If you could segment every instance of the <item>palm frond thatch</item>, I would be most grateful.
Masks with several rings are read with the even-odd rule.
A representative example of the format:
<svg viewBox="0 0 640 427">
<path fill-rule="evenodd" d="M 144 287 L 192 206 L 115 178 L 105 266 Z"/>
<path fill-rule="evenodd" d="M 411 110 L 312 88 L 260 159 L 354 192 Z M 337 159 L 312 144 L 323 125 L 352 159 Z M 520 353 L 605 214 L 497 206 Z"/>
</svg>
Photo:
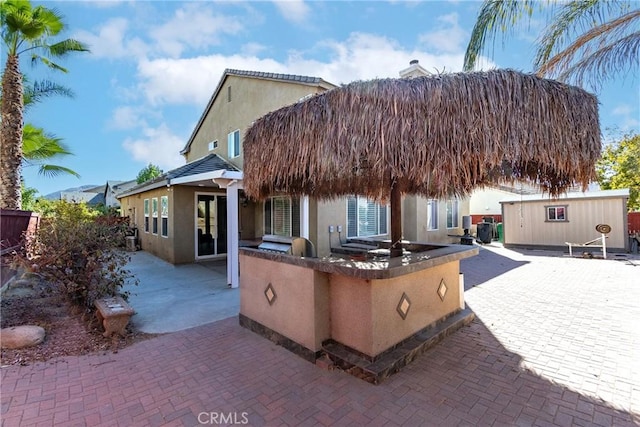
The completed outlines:
<svg viewBox="0 0 640 427">
<path fill-rule="evenodd" d="M 244 141 L 244 187 L 248 196 L 259 200 L 280 192 L 296 195 L 306 194 L 321 199 L 331 199 L 346 195 L 357 194 L 381 201 L 389 200 L 392 187 L 404 194 L 415 194 L 434 198 L 466 195 L 474 188 L 496 182 L 521 181 L 533 182 L 552 195 L 556 195 L 577 184 L 585 186 L 595 178 L 595 163 L 600 153 L 600 134 L 597 98 L 582 89 L 511 70 L 494 70 L 486 72 L 446 74 L 408 79 L 384 79 L 354 82 L 270 113 L 256 121 L 247 131 Z"/>
</svg>

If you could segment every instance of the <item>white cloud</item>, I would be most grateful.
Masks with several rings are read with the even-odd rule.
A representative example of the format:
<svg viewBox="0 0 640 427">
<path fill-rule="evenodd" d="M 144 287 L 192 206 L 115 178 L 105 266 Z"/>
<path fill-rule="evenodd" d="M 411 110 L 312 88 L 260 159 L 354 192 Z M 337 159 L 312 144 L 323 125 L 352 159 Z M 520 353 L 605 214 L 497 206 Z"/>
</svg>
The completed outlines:
<svg viewBox="0 0 640 427">
<path fill-rule="evenodd" d="M 425 50 L 405 49 L 392 39 L 377 35 L 361 33 L 353 33 L 344 41 L 325 41 L 313 47 L 314 50 L 323 49 L 329 52 L 329 61 L 322 61 L 305 58 L 304 53 L 292 52 L 286 60 L 282 62 L 269 58 L 261 59 L 247 51 L 232 56 L 212 55 L 181 59 L 168 58 L 151 60 L 147 59 L 141 60 L 138 65 L 138 73 L 139 83 L 135 90 L 153 106 L 172 104 L 192 105 L 203 107 L 209 99 L 222 74 L 226 68 L 317 76 L 335 84 L 347 83 L 354 80 L 389 77 L 398 77 L 400 70 L 409 66 L 409 60 L 418 59 L 422 67 L 432 72 L 454 72 L 462 70 L 463 58 L 463 51 L 434 54 Z"/>
<path fill-rule="evenodd" d="M 121 0 L 91 0 L 93 1 L 83 2 L 83 4 L 89 7 L 93 7 L 103 9 L 115 7 L 120 5 L 125 1 Z"/>
<path fill-rule="evenodd" d="M 346 83 L 354 80 L 390 77 L 398 77 L 400 70 L 408 67 L 410 59 L 418 59 L 421 66 L 431 72 L 448 71 L 460 71 L 463 63 L 463 52 L 436 54 L 414 49 L 405 49 L 394 40 L 386 37 L 363 33 L 353 33 L 344 42 L 324 41 L 320 47 L 331 50 L 331 57 L 329 62 L 322 62 L 315 60 L 307 60 L 297 54 L 292 54 L 288 60 L 286 66 L 292 72 L 322 77 L 335 84 Z"/>
<path fill-rule="evenodd" d="M 629 105 L 625 104 L 621 104 L 617 106 L 611 111 L 612 116 L 613 115 L 618 116 L 626 116 L 631 114 L 632 110 L 632 109 Z"/>
<path fill-rule="evenodd" d="M 278 9 L 284 18 L 289 21 L 297 24 L 301 24 L 306 22 L 308 17 L 310 13 L 310 9 L 308 5 L 302 0 L 277 0 L 273 3 Z"/>
<path fill-rule="evenodd" d="M 441 16 L 436 19 L 441 23 L 437 28 L 431 31 L 424 33 L 419 36 L 419 41 L 426 47 L 437 52 L 457 52 L 461 50 L 463 45 L 468 41 L 468 33 L 458 24 L 458 13 L 452 13 L 450 14 Z"/>
<path fill-rule="evenodd" d="M 109 20 L 96 30 L 96 33 L 82 30 L 77 32 L 74 37 L 89 45 L 91 52 L 91 56 L 98 58 L 137 58 L 146 55 L 149 48 L 140 38 L 136 37 L 127 40 L 126 35 L 129 28 L 129 23 L 127 19 L 123 18 L 115 18 Z"/>
<path fill-rule="evenodd" d="M 155 47 L 158 52 L 167 54 L 173 57 L 179 57 L 183 51 L 189 48 L 201 49 L 220 44 L 220 34 L 235 34 L 243 29 L 241 21 L 237 18 L 214 13 L 211 7 L 205 7 L 203 3 L 199 2 L 186 5 L 176 10 L 174 16 L 167 22 L 150 30 L 149 35 L 155 42 Z"/>
<path fill-rule="evenodd" d="M 640 120 L 638 119 L 638 115 L 637 110 L 627 104 L 618 104 L 612 111 L 611 109 L 610 115 L 616 117 L 618 121 L 620 129 L 623 131 L 637 130 L 640 126 Z"/>
<path fill-rule="evenodd" d="M 270 59 L 261 60 L 253 56 L 232 55 L 228 57 L 221 55 L 211 55 L 185 59 L 162 59 L 141 61 L 137 70 L 141 81 L 139 88 L 144 94 L 149 103 L 153 105 L 170 104 L 184 104 L 204 106 L 209 99 L 222 74 L 226 68 L 244 69 L 261 71 L 286 72 L 286 66 Z"/>
<path fill-rule="evenodd" d="M 245 56 L 254 56 L 263 51 L 266 50 L 266 46 L 263 45 L 258 43 L 253 42 L 242 45 L 240 49 L 241 54 Z"/>
<path fill-rule="evenodd" d="M 137 139 L 131 138 L 127 138 L 123 143 L 124 149 L 131 153 L 132 157 L 136 160 L 146 164 L 151 163 L 156 165 L 165 170 L 170 170 L 184 164 L 184 159 L 179 153 L 184 146 L 185 142 L 184 138 L 174 135 L 166 125 L 163 124 L 156 128 L 144 128 L 142 137 Z"/>
<path fill-rule="evenodd" d="M 120 130 L 124 130 L 133 129 L 146 126 L 146 122 L 142 117 L 142 111 L 141 107 L 127 106 L 123 106 L 115 109 L 109 121 L 108 126 L 113 129 Z"/>
</svg>

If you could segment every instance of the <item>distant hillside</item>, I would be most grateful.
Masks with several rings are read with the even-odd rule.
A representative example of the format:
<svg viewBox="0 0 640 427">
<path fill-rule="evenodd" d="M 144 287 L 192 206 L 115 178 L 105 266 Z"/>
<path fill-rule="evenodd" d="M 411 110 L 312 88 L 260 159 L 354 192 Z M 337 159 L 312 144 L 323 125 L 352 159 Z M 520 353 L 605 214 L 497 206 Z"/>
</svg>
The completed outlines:
<svg viewBox="0 0 640 427">
<path fill-rule="evenodd" d="M 53 200 L 60 200 L 62 191 L 63 192 L 81 192 L 98 187 L 101 187 L 98 185 L 82 185 L 82 186 L 70 188 L 54 192 L 43 196 L 44 199 Z"/>
</svg>

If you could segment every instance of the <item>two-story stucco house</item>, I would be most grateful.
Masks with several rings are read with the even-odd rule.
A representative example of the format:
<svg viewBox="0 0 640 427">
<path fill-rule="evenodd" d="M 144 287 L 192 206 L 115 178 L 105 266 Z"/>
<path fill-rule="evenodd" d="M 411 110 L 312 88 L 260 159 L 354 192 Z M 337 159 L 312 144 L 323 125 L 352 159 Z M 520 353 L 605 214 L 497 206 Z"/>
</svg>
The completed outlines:
<svg viewBox="0 0 640 427">
<path fill-rule="evenodd" d="M 201 117 L 182 151 L 187 163 L 151 181 L 133 188 L 120 195 L 123 215 L 129 215 L 137 228 L 141 248 L 175 264 L 227 257 L 229 285 L 237 286 L 238 247 L 244 242 L 259 240 L 266 234 L 306 237 L 312 241 L 319 256 L 325 256 L 348 239 L 358 237 L 383 237 L 389 234 L 389 207 L 379 205 L 356 195 L 327 202 L 307 197 L 293 199 L 285 195 L 257 203 L 247 200 L 242 192 L 243 170 L 242 137 L 253 121 L 270 112 L 336 86 L 318 77 L 291 75 L 227 69 L 223 74 Z M 403 219 L 404 238 L 413 241 L 456 242 L 456 238 L 449 236 L 462 234 L 461 216 L 468 213 L 468 200 L 428 200 L 412 195 L 404 198 Z M 400 73 L 403 78 L 425 71 L 416 62 Z"/>
</svg>

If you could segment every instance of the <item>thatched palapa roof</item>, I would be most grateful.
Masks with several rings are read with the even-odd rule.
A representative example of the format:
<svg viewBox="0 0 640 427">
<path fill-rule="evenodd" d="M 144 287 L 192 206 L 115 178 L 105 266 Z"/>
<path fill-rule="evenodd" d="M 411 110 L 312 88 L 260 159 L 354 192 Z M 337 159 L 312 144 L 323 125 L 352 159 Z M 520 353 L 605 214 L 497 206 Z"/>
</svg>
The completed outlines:
<svg viewBox="0 0 640 427">
<path fill-rule="evenodd" d="M 321 199 L 357 194 L 383 201 L 389 200 L 391 185 L 404 194 L 411 193 L 431 197 L 444 197 L 467 194 L 476 187 L 492 183 L 523 180 L 535 183 L 554 196 L 577 184 L 584 187 L 595 178 L 594 164 L 600 154 L 600 134 L 597 99 L 582 89 L 511 70 L 494 70 L 489 72 L 457 73 L 407 79 L 384 79 L 354 82 L 270 113 L 256 121 L 247 132 L 244 139 L 244 187 L 249 198 L 260 199 L 280 192 L 296 195 L 306 194 Z"/>
</svg>

